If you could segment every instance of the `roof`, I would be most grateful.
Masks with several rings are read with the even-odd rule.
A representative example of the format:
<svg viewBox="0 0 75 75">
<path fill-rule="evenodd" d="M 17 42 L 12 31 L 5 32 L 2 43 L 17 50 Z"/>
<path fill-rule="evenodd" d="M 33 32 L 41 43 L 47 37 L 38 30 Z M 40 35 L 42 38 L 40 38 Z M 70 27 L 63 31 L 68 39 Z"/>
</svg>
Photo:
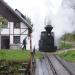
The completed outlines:
<svg viewBox="0 0 75 75">
<path fill-rule="evenodd" d="M 0 0 L 1 3 L 11 11 L 14 15 L 18 17 L 18 19 L 24 23 L 28 28 L 32 30 L 32 24 L 29 22 L 27 20 L 23 14 L 18 10 L 16 10 L 18 9 L 14 10 L 3 0 Z"/>
</svg>

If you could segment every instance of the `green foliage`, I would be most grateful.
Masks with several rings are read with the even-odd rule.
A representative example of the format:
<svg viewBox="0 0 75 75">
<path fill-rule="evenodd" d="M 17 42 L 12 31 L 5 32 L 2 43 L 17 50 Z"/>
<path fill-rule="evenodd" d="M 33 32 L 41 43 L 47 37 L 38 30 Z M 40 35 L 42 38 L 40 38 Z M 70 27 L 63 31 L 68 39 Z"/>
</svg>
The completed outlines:
<svg viewBox="0 0 75 75">
<path fill-rule="evenodd" d="M 67 51 L 59 54 L 60 57 L 67 61 L 74 62 L 75 62 L 75 50 L 69 50 L 71 51 Z"/>
<path fill-rule="evenodd" d="M 6 26 L 8 22 L 4 17 L 0 16 L 0 28 L 5 26 L 5 24 Z"/>
<path fill-rule="evenodd" d="M 37 59 L 41 59 L 43 56 L 43 54 L 41 52 L 37 51 L 35 55 L 36 60 Z"/>
<path fill-rule="evenodd" d="M 62 42 L 60 42 L 59 47 L 59 48 L 63 48 L 61 49 L 66 48 L 70 48 L 74 47 L 70 44 Z"/>
<path fill-rule="evenodd" d="M 30 51 L 26 50 L 27 51 L 23 50 L 8 50 L 4 49 L 6 50 L 0 50 L 0 60 L 15 61 L 29 61 L 30 57 Z M 43 56 L 41 52 L 37 51 L 35 55 L 35 58 L 38 59 L 42 58 Z"/>
<path fill-rule="evenodd" d="M 61 38 L 61 40 L 65 41 L 64 40 L 66 41 L 75 42 L 75 34 L 73 33 L 68 33 L 64 34 Z"/>
<path fill-rule="evenodd" d="M 30 55 L 29 51 L 16 50 L 0 50 L 0 60 L 4 60 L 13 61 L 28 61 L 30 57 Z"/>
<path fill-rule="evenodd" d="M 74 44 L 75 40 L 75 33 L 67 33 L 63 35 L 60 39 L 59 48 L 70 48 L 75 47 L 75 42 Z"/>
</svg>

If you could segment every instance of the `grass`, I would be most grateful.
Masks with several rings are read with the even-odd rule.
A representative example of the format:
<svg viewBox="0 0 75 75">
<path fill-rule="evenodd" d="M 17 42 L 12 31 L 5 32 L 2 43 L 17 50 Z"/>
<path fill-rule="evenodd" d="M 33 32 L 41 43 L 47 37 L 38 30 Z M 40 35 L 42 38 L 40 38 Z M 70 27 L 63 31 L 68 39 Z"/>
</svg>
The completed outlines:
<svg viewBox="0 0 75 75">
<path fill-rule="evenodd" d="M 75 50 L 71 50 L 69 51 L 65 51 L 59 54 L 60 57 L 67 61 L 74 62 L 75 62 Z"/>
<path fill-rule="evenodd" d="M 4 60 L 13 61 L 28 61 L 30 57 L 30 55 L 29 51 L 16 50 L 0 50 L 0 60 Z"/>
<path fill-rule="evenodd" d="M 30 61 L 30 55 L 31 57 L 30 52 L 31 51 L 19 50 L 0 50 L 0 67 L 3 66 L 7 66 L 8 67 L 7 71 L 11 72 L 15 75 L 20 75 L 18 70 L 23 68 L 23 63 L 30 63 L 27 61 Z M 37 59 L 40 59 L 42 57 L 42 53 L 38 51 L 37 51 L 35 55 L 36 60 Z M 0 73 L 4 71 L 6 71 L 2 68 L 0 72 Z M 25 68 L 25 65 L 24 66 Z M 26 66 L 27 66 L 27 65 L 26 64 Z"/>
<path fill-rule="evenodd" d="M 0 50 L 0 60 L 15 61 L 28 61 L 30 58 L 30 51 L 26 50 L 27 51 L 23 50 Z M 36 60 L 37 59 L 40 59 L 42 56 L 42 52 L 41 54 L 38 50 L 35 55 Z"/>
<path fill-rule="evenodd" d="M 36 50 L 35 58 L 37 59 L 41 59 L 43 56 L 43 54 L 41 52 L 37 51 Z"/>
<path fill-rule="evenodd" d="M 61 42 L 59 46 L 59 48 L 63 48 L 61 49 L 66 48 L 70 48 L 74 47 L 70 44 L 63 43 Z"/>
</svg>

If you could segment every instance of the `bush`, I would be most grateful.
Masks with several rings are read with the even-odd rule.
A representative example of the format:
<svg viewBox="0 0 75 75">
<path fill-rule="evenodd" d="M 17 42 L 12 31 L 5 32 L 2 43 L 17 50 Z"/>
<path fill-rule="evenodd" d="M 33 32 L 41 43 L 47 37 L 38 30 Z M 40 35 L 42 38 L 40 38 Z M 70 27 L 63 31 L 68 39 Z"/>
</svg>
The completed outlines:
<svg viewBox="0 0 75 75">
<path fill-rule="evenodd" d="M 72 51 L 67 51 L 59 54 L 59 56 L 67 61 L 74 62 L 75 62 L 75 50 L 70 50 Z"/>
<path fill-rule="evenodd" d="M 70 44 L 65 43 L 61 42 L 59 45 L 59 48 L 63 48 L 61 49 L 66 48 L 70 48 L 74 47 Z"/>
</svg>

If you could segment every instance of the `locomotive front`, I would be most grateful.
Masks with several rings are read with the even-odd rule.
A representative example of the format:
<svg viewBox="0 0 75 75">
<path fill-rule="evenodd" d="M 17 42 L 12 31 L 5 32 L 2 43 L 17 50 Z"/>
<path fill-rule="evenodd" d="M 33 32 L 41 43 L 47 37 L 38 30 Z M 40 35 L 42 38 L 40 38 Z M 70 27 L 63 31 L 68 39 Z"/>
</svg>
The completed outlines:
<svg viewBox="0 0 75 75">
<path fill-rule="evenodd" d="M 48 25 L 45 27 L 46 31 L 42 31 L 41 34 L 41 36 L 39 42 L 39 50 L 45 52 L 55 52 L 56 51 L 56 47 L 54 45 L 54 32 L 51 32 L 53 28 L 51 25 Z"/>
</svg>

